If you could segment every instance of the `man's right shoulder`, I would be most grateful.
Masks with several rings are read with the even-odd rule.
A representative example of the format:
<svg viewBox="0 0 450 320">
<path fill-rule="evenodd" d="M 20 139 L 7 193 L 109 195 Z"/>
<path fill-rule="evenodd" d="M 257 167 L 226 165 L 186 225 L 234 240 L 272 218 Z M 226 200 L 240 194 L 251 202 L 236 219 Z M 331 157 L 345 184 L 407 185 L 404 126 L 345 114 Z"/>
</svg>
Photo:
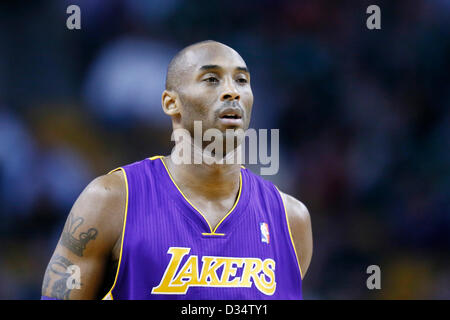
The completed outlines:
<svg viewBox="0 0 450 320">
<path fill-rule="evenodd" d="M 98 218 L 114 218 L 116 217 L 121 219 L 125 210 L 127 194 L 126 182 L 123 170 L 118 170 L 107 174 L 103 175 L 96 178 L 89 183 L 77 199 L 78 205 L 84 207 L 83 211 L 98 215 Z"/>
<path fill-rule="evenodd" d="M 119 168 L 107 174 L 98 177 L 91 182 L 92 183 L 96 183 L 99 187 L 103 187 L 105 191 L 106 190 L 112 192 L 116 192 L 123 193 L 126 191 L 126 187 L 125 176 L 123 170 L 124 169 Z"/>
<path fill-rule="evenodd" d="M 99 200 L 108 200 L 112 201 L 117 198 L 121 198 L 125 195 L 126 197 L 126 184 L 124 175 L 122 169 L 120 169 L 105 175 L 99 176 L 90 182 L 86 188 L 85 191 L 92 194 L 92 196 L 99 198 Z"/>
</svg>

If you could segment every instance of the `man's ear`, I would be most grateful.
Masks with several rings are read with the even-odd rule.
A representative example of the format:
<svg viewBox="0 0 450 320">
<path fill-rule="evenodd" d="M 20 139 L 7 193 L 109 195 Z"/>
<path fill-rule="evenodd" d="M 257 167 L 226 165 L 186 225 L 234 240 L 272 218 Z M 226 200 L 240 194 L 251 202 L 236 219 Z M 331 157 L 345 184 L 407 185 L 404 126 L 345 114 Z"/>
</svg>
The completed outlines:
<svg viewBox="0 0 450 320">
<path fill-rule="evenodd" d="M 171 116 L 175 116 L 180 113 L 178 100 L 178 96 L 175 92 L 171 91 L 165 90 L 162 94 L 162 106 L 163 110 L 167 115 Z"/>
</svg>

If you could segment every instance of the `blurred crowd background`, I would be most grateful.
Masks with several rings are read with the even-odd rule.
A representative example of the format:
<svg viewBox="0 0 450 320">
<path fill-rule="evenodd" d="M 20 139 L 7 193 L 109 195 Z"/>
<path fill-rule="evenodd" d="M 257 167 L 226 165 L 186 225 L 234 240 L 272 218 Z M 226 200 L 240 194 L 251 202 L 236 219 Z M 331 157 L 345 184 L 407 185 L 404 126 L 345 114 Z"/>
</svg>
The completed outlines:
<svg viewBox="0 0 450 320">
<path fill-rule="evenodd" d="M 255 99 L 251 128 L 280 128 L 280 169 L 277 175 L 265 177 L 306 204 L 311 214 L 314 240 L 314 256 L 303 285 L 305 299 L 450 299 L 450 170 L 450 0 L 361 1 L 273 0 L 231 1 L 141 0 L 1 1 L 0 10 L 0 299 L 39 299 L 43 275 L 73 202 L 91 180 L 118 166 L 171 151 L 171 122 L 161 109 L 160 102 L 167 64 L 178 50 L 194 42 L 209 39 L 220 41 L 236 49 L 250 68 Z M 381 7 L 381 30 L 368 30 L 366 7 L 375 3 Z M 81 7 L 81 30 L 68 30 L 66 9 L 71 3 Z M 368 290 L 366 267 L 375 264 L 381 268 L 381 290 Z"/>
</svg>

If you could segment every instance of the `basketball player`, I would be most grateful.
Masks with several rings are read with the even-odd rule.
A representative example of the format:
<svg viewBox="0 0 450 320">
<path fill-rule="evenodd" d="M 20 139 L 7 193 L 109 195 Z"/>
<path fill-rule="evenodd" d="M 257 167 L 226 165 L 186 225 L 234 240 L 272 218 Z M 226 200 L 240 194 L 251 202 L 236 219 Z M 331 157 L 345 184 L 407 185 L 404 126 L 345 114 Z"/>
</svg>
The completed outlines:
<svg viewBox="0 0 450 320">
<path fill-rule="evenodd" d="M 308 269 L 312 254 L 312 236 L 309 212 L 300 201 L 279 191 L 274 185 L 237 164 L 176 164 L 172 156 L 157 156 L 122 167 L 92 181 L 77 199 L 68 217 L 59 241 L 45 273 L 42 290 L 42 299 L 234 299 L 302 299 L 302 280 Z M 170 63 L 166 77 L 166 89 L 162 95 L 162 106 L 165 113 L 171 117 L 174 129 L 184 128 L 193 135 L 194 120 L 201 121 L 203 129 L 216 128 L 223 132 L 227 129 L 248 129 L 253 101 L 249 71 L 241 56 L 232 48 L 214 41 L 204 41 L 190 46 L 179 52 Z M 81 281 L 76 280 L 77 273 Z"/>
</svg>

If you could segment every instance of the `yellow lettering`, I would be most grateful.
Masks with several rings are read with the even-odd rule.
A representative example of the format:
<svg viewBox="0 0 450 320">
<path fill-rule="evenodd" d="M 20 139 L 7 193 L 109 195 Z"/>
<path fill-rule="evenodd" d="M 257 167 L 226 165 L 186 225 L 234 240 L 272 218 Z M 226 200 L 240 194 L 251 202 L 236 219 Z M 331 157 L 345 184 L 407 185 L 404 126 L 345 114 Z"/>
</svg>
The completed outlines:
<svg viewBox="0 0 450 320">
<path fill-rule="evenodd" d="M 275 261 L 271 259 L 262 260 L 257 258 L 244 258 L 220 257 L 206 256 L 202 257 L 202 268 L 199 275 L 199 258 L 195 255 L 190 256 L 180 269 L 181 262 L 186 255 L 190 252 L 191 248 L 172 247 L 166 252 L 172 256 L 159 285 L 153 288 L 151 294 L 186 294 L 187 290 L 192 286 L 215 287 L 245 287 L 249 288 L 254 284 L 257 289 L 267 295 L 273 295 L 276 289 L 275 272 Z M 237 270 L 243 266 L 242 277 L 235 277 Z M 223 271 L 220 280 L 217 272 L 223 265 Z"/>
<path fill-rule="evenodd" d="M 240 283 L 240 286 L 249 287 L 251 287 L 252 283 L 250 281 L 252 277 L 255 278 L 253 279 L 258 278 L 258 274 L 261 270 L 262 266 L 262 262 L 260 259 L 254 258 L 245 258 L 245 264 L 242 276 L 242 279 Z"/>
<path fill-rule="evenodd" d="M 184 248 L 173 247 L 169 248 L 168 253 L 172 255 L 171 259 L 168 265 L 161 281 L 158 286 L 153 288 L 151 294 L 170 294 L 185 293 L 187 289 L 187 284 L 180 286 L 170 286 L 170 283 L 183 257 L 190 252 L 190 248 Z"/>
<path fill-rule="evenodd" d="M 200 282 L 199 280 L 200 285 L 208 286 L 216 286 L 220 285 L 220 281 L 219 280 L 216 272 L 219 267 L 220 269 L 221 263 L 217 263 L 216 257 L 212 257 L 206 256 L 202 258 L 203 264 Z M 210 279 L 208 282 L 208 278 Z"/>
<path fill-rule="evenodd" d="M 171 285 L 178 286 L 176 285 L 180 286 L 184 284 L 184 283 L 188 283 L 188 285 L 194 285 L 198 284 L 198 261 L 197 256 L 190 256 L 189 258 L 181 270 L 176 277 L 171 283 Z M 187 278 L 188 280 L 182 281 Z"/>
<path fill-rule="evenodd" d="M 234 287 L 238 286 L 239 282 L 240 282 L 240 278 L 238 277 L 230 281 L 229 282 L 230 277 L 236 276 L 235 275 L 237 271 L 237 268 L 242 266 L 244 262 L 244 259 L 234 258 L 217 258 L 218 263 L 223 263 L 224 267 L 220 283 L 221 286 L 227 286 Z M 235 268 L 232 264 L 237 264 Z"/>
<path fill-rule="evenodd" d="M 275 261 L 271 259 L 266 259 L 263 263 L 263 272 L 264 273 L 259 276 L 259 283 L 262 287 L 258 287 L 258 285 L 255 281 L 255 285 L 264 293 L 268 295 L 272 295 L 275 291 L 276 285 L 274 272 L 275 268 Z M 266 281 L 266 275 L 269 279 L 269 281 Z"/>
</svg>

